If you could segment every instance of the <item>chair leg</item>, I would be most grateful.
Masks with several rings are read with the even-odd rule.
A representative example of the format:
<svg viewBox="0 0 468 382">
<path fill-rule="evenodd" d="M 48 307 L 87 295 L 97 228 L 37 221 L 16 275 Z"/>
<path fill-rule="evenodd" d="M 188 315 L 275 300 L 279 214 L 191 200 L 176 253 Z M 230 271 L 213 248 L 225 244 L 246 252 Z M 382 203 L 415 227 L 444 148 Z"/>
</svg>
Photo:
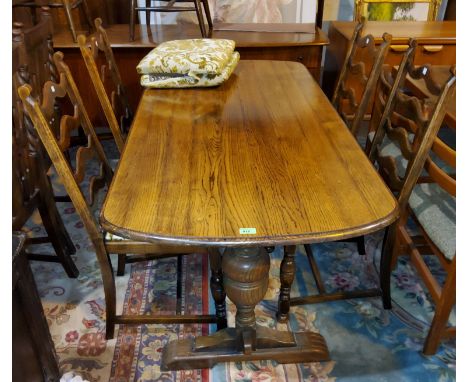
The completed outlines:
<svg viewBox="0 0 468 382">
<path fill-rule="evenodd" d="M 77 39 L 75 27 L 72 16 L 72 9 L 69 0 L 63 0 L 63 3 L 67 19 L 70 29 L 72 34 L 73 40 L 76 44 L 77 40 Z"/>
<path fill-rule="evenodd" d="M 213 25 L 210 11 L 209 6 L 208 0 L 202 0 L 203 5 L 205 12 L 205 16 L 206 16 L 209 28 L 210 33 L 211 32 L 213 28 Z"/>
<path fill-rule="evenodd" d="M 451 310 L 455 302 L 456 294 L 456 276 L 455 257 L 452 262 L 440 297 L 437 303 L 434 315 L 429 332 L 426 338 L 423 350 L 423 354 L 428 355 L 432 355 L 436 353 L 440 341 L 447 324 Z"/>
<path fill-rule="evenodd" d="M 284 246 L 284 256 L 280 266 L 280 278 L 281 284 L 280 293 L 278 301 L 278 309 L 276 315 L 277 320 L 283 323 L 287 321 L 289 317 L 290 303 L 290 294 L 291 286 L 294 280 L 295 272 L 295 258 L 296 246 Z"/>
<path fill-rule="evenodd" d="M 57 226 L 53 222 L 54 218 L 50 215 L 50 211 L 41 204 L 39 210 L 43 223 L 55 252 L 66 273 L 68 277 L 73 278 L 77 278 L 79 275 L 79 271 L 70 256 L 70 253 L 66 252 L 62 241 L 59 237 L 60 233 L 57 232 Z"/>
<path fill-rule="evenodd" d="M 366 255 L 365 241 L 365 237 L 364 236 L 360 236 L 356 238 L 357 248 L 359 255 L 364 256 Z"/>
<path fill-rule="evenodd" d="M 111 261 L 109 256 L 105 249 L 103 242 L 101 246 L 99 243 L 96 247 L 96 253 L 98 260 L 102 278 L 105 297 L 106 313 L 106 339 L 109 340 L 114 337 L 115 326 L 116 322 L 116 295 L 115 280 Z"/>
<path fill-rule="evenodd" d="M 201 7 L 200 0 L 194 0 L 194 5 L 195 7 L 198 20 L 200 29 L 201 31 L 202 37 L 207 37 L 204 21 L 204 20 Z"/>
<path fill-rule="evenodd" d="M 72 241 L 66 229 L 62 219 L 57 209 L 54 199 L 52 188 L 49 180 L 45 172 L 38 176 L 39 198 L 38 209 L 43 223 L 57 256 L 59 259 L 65 271 L 70 278 L 78 278 L 79 272 L 71 257 L 76 251 Z"/>
<path fill-rule="evenodd" d="M 397 226 L 398 222 L 393 224 L 388 228 L 385 231 L 383 242 L 382 253 L 380 263 L 380 282 L 382 294 L 382 301 L 384 309 L 392 309 L 391 300 L 391 270 L 392 257 L 395 246 L 395 241 Z"/>
<path fill-rule="evenodd" d="M 182 311 L 182 295 L 183 285 L 182 274 L 183 262 L 182 255 L 177 255 L 177 271 L 176 298 L 177 299 L 176 306 L 176 315 L 180 315 Z"/>
<path fill-rule="evenodd" d="M 145 11 L 146 25 L 147 30 L 150 29 L 151 19 L 151 12 L 147 11 Z M 145 4 L 147 8 L 150 7 L 151 7 L 151 0 L 146 0 L 145 3 L 147 4 Z"/>
<path fill-rule="evenodd" d="M 309 263 L 319 294 L 323 294 L 326 293 L 325 287 L 323 281 L 321 277 L 320 271 L 316 262 L 313 254 L 312 247 L 310 244 L 305 244 L 304 246 Z"/>
<path fill-rule="evenodd" d="M 126 255 L 127 254 L 118 254 L 118 263 L 117 272 L 117 276 L 123 276 L 125 273 Z"/>
<path fill-rule="evenodd" d="M 209 259 L 211 272 L 210 287 L 213 298 L 215 302 L 216 315 L 217 321 L 217 329 L 218 331 L 227 327 L 226 309 L 225 302 L 226 294 L 223 283 L 223 274 L 221 265 L 222 261 L 222 257 L 220 252 L 218 248 L 209 248 Z"/>
<path fill-rule="evenodd" d="M 94 28 L 94 26 L 90 11 L 87 2 L 87 0 L 82 0 L 82 8 L 86 21 L 88 25 L 90 35 L 93 32 Z"/>
<path fill-rule="evenodd" d="M 135 25 L 135 5 L 136 7 L 135 1 L 137 0 L 131 0 L 130 11 L 130 16 L 129 31 L 130 41 L 134 41 Z"/>
</svg>

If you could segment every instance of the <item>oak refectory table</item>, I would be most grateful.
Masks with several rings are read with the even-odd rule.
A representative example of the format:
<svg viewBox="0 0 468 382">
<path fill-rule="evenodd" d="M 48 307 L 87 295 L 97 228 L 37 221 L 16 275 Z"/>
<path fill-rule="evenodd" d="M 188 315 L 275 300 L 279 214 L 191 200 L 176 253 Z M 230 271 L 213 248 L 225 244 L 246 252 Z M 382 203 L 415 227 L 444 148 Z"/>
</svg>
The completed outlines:
<svg viewBox="0 0 468 382">
<path fill-rule="evenodd" d="M 284 321 L 289 311 L 289 290 L 294 277 L 294 250 L 296 244 L 330 241 L 367 234 L 387 226 L 397 218 L 398 210 L 396 201 L 381 179 L 316 82 L 302 64 L 278 61 L 246 61 L 240 62 L 230 79 L 219 87 L 206 89 L 149 89 L 144 91 L 120 161 L 101 213 L 101 223 L 106 230 L 126 238 L 146 241 L 214 247 L 226 247 L 222 262 L 224 285 L 227 295 L 237 308 L 235 328 L 223 329 L 209 336 L 173 341 L 164 348 L 163 367 L 171 369 L 187 369 L 211 367 L 218 362 L 272 359 L 280 363 L 291 363 L 321 361 L 330 359 L 326 343 L 320 334 L 311 332 L 295 333 L 274 330 L 256 325 L 254 309 L 264 296 L 268 286 L 270 259 L 265 246 L 286 245 L 285 256 L 281 265 L 281 286 L 278 317 Z"/>
</svg>

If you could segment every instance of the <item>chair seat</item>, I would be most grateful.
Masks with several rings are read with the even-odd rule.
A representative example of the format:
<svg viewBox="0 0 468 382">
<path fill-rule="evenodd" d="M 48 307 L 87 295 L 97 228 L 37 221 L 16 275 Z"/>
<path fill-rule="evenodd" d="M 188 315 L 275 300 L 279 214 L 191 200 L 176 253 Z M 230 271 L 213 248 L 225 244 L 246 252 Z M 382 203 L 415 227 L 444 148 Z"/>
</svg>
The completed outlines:
<svg viewBox="0 0 468 382">
<path fill-rule="evenodd" d="M 448 260 L 452 260 L 456 252 L 456 199 L 440 187 L 435 183 L 426 183 L 422 184 L 417 184 L 413 190 L 409 200 L 409 206 L 414 213 L 418 221 L 432 241 Z"/>
<path fill-rule="evenodd" d="M 115 171 L 118 163 L 119 159 L 110 159 L 109 162 L 109 164 L 113 171 Z"/>
</svg>

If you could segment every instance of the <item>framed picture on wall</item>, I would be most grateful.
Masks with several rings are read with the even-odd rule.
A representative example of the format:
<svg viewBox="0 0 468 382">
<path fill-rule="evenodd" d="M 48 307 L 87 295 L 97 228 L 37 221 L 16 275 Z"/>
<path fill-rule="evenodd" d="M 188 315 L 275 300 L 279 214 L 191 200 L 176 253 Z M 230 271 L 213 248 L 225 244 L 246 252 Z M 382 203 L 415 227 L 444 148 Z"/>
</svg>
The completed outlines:
<svg viewBox="0 0 468 382">
<path fill-rule="evenodd" d="M 215 23 L 315 23 L 317 8 L 317 2 L 322 0 L 209 0 L 209 5 L 214 24 Z M 197 23 L 196 16 L 191 12 L 175 13 L 162 14 L 156 13 L 151 15 L 151 24 L 172 24 L 182 22 Z M 140 20 L 141 23 L 145 23 L 145 14 L 141 11 Z M 138 0 L 138 6 L 144 6 L 146 0 Z"/>
<path fill-rule="evenodd" d="M 442 0 L 412 0 L 408 1 L 396 0 L 355 0 L 355 8 L 354 19 L 359 20 L 364 16 L 366 20 L 373 21 L 401 21 L 405 20 L 414 21 L 429 21 L 436 20 L 441 1 Z"/>
</svg>

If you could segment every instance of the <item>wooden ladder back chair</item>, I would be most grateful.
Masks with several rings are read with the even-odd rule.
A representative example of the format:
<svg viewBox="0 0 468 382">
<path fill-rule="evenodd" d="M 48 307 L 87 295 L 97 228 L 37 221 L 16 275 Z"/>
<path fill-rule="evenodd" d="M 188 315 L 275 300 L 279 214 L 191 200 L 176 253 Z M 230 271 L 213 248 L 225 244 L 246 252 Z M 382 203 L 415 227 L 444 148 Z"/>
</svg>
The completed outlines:
<svg viewBox="0 0 468 382">
<path fill-rule="evenodd" d="M 92 209 L 96 201 L 96 192 L 105 185 L 109 183 L 112 171 L 103 154 L 102 146 L 92 128 L 83 127 L 88 136 L 88 147 L 79 147 L 76 156 L 76 165 L 74 171 L 63 153 L 69 141 L 70 131 L 77 128 L 80 123 L 88 124 L 89 119 L 79 103 L 75 105 L 75 116 L 62 116 L 61 124 L 63 135 L 57 139 L 47 122 L 46 115 L 53 98 L 73 94 L 74 86 L 67 81 L 66 77 L 62 72 L 59 84 L 48 82 L 44 88 L 44 100 L 41 105 L 31 94 L 31 88 L 27 85 L 21 86 L 18 90 L 26 111 L 31 118 L 38 133 L 52 161 L 57 172 L 61 178 L 78 214 L 82 220 L 94 246 L 101 272 L 105 294 L 106 308 L 106 339 L 113 338 L 115 324 L 188 323 L 217 323 L 219 328 L 226 328 L 225 295 L 222 282 L 222 274 L 220 266 L 220 253 L 215 249 L 209 251 L 212 275 L 211 280 L 211 290 L 215 301 L 216 315 L 181 315 L 181 303 L 177 304 L 176 314 L 155 316 L 143 315 L 116 315 L 116 292 L 114 276 L 109 254 L 114 253 L 133 253 L 134 262 L 158 258 L 171 257 L 200 251 L 207 252 L 203 248 L 183 246 L 167 246 L 159 244 L 132 241 L 106 234 L 100 226 Z M 93 156 L 97 159 L 103 169 L 99 176 L 91 177 L 88 189 L 88 199 L 84 195 L 80 183 L 84 180 L 85 166 L 89 160 Z M 57 62 L 57 67 L 61 66 L 62 55 L 59 51 L 54 57 Z"/>
<path fill-rule="evenodd" d="M 51 242 L 56 255 L 35 254 L 28 251 L 28 257 L 33 260 L 60 262 L 69 277 L 76 277 L 80 274 L 71 257 L 76 250 L 57 209 L 51 183 L 47 173 L 50 163 L 31 121 L 24 111 L 22 103 L 18 96 L 17 89 L 19 85 L 28 84 L 32 80 L 38 87 L 39 78 L 44 78 L 44 69 L 51 77 L 53 73 L 49 72 L 49 65 L 46 61 L 41 71 L 29 64 L 29 49 L 35 45 L 40 45 L 36 40 L 38 33 L 44 31 L 45 24 L 38 24 L 33 28 L 23 31 L 17 23 L 13 30 L 12 93 L 13 119 L 12 146 L 13 158 L 12 162 L 13 168 L 13 230 L 19 230 L 24 226 L 37 208 L 48 236 L 44 237 L 27 238 L 27 244 L 38 244 Z M 29 70 L 30 66 L 37 75 L 30 75 Z M 35 44 L 30 42 L 33 35 Z M 55 116 L 56 108 L 53 113 Z"/>
<path fill-rule="evenodd" d="M 340 72 L 332 98 L 332 103 L 347 124 L 354 136 L 357 136 L 359 130 L 364 120 L 365 115 L 375 90 L 376 85 L 388 50 L 392 39 L 390 34 L 384 33 L 382 37 L 382 42 L 378 48 L 375 45 L 374 37 L 370 35 L 361 36 L 364 26 L 364 19 L 356 27 L 351 38 L 342 68 Z M 356 90 L 353 87 L 353 83 L 361 83 L 363 86 L 362 94 L 356 94 Z"/>
<path fill-rule="evenodd" d="M 97 94 L 106 119 L 115 141 L 119 152 L 122 152 L 126 134 L 128 131 L 133 117 L 133 113 L 130 107 L 126 90 L 124 86 L 109 43 L 104 28 L 102 28 L 100 19 L 95 20 L 97 32 L 90 40 L 90 46 L 87 45 L 85 35 L 78 36 L 78 42 L 87 70 Z M 99 51 L 104 52 L 105 59 L 105 63 L 98 68 L 98 61 Z M 108 92 L 105 85 L 109 85 L 109 81 L 105 81 L 110 74 L 112 85 Z M 118 121 L 116 116 L 120 116 Z"/>
<path fill-rule="evenodd" d="M 47 8 L 64 9 L 66 17 L 74 42 L 78 41 L 77 40 L 76 29 L 72 13 L 73 9 L 79 8 L 82 12 L 88 25 L 90 32 L 93 28 L 92 21 L 90 14 L 89 8 L 86 0 L 59 0 L 55 1 L 43 0 L 38 0 L 34 1 L 24 2 L 18 3 L 13 5 L 14 8 L 19 7 L 26 7 L 32 9 L 33 23 L 35 19 L 35 9 L 46 6 Z"/>
<path fill-rule="evenodd" d="M 104 84 L 107 70 L 109 71 L 114 87 L 111 91 L 110 96 L 112 107 L 117 116 L 118 114 L 121 128 L 124 133 L 127 133 L 133 120 L 133 114 L 134 114 L 129 102 L 128 92 L 122 80 L 112 49 L 106 30 L 102 27 L 102 21 L 99 17 L 94 20 L 96 31 L 93 38 L 91 36 L 91 43 L 93 55 L 96 62 L 99 51 L 104 53 L 106 65 L 101 65 L 101 79 Z"/>
<path fill-rule="evenodd" d="M 441 336 L 456 334 L 454 328 L 444 330 L 455 296 L 455 180 L 446 166 L 455 169 L 455 150 L 446 145 L 437 135 L 444 119 L 447 106 L 455 91 L 455 70 L 444 84 L 437 84 L 432 78 L 430 65 L 415 67 L 413 62 L 416 43 L 412 40 L 394 79 L 389 72 L 382 80 L 374 102 L 381 104 L 375 106 L 374 110 L 383 110 L 375 135 L 369 150 L 369 159 L 377 164 L 379 172 L 398 199 L 401 215 L 397 223 L 390 227 L 381 262 L 381 278 L 385 307 L 391 307 L 390 282 L 392 265 L 399 254 L 407 253 L 426 284 L 436 304 L 436 313 L 423 350 L 425 354 L 434 354 Z M 422 258 L 425 253 L 437 254 L 447 272 L 447 276 L 444 288 L 440 287 Z M 435 101 L 427 103 L 427 99 L 408 94 L 405 84 L 407 76 L 414 79 L 422 79 Z M 406 225 L 410 214 L 421 229 L 423 235 L 412 236 Z M 445 229 L 442 236 L 437 233 L 442 225 Z"/>
<path fill-rule="evenodd" d="M 134 41 L 135 19 L 138 11 L 144 11 L 146 15 L 146 23 L 148 27 L 150 24 L 150 16 L 151 12 L 194 12 L 196 13 L 202 37 L 207 38 L 211 33 L 213 26 L 209 6 L 208 0 L 161 0 L 161 2 L 167 3 L 162 5 L 151 5 L 156 0 L 145 0 L 145 6 L 141 7 L 137 6 L 137 0 L 131 0 L 129 33 L 131 41 Z M 203 13 L 203 9 L 205 12 L 205 16 L 206 16 L 209 29 L 207 33 Z M 181 3 L 191 3 L 194 5 L 190 7 L 177 5 Z"/>
<path fill-rule="evenodd" d="M 374 93 L 376 84 L 383 66 L 385 58 L 391 42 L 392 36 L 386 33 L 382 36 L 383 42 L 376 49 L 374 37 L 370 35 L 362 37 L 362 33 L 364 26 L 364 18 L 354 30 L 332 98 L 332 103 L 349 128 L 352 133 L 356 138 L 362 124 L 371 99 Z M 347 292 L 343 291 L 331 293 L 327 292 L 310 244 L 305 244 L 304 246 L 310 267 L 318 290 L 318 294 L 291 299 L 290 305 L 297 305 L 310 304 L 345 299 L 380 296 L 380 289 L 359 290 Z M 358 253 L 362 256 L 366 255 L 364 235 L 353 238 L 338 241 L 343 242 L 352 242 L 357 244 Z M 287 270 L 295 251 L 295 247 L 284 247 L 284 257 L 281 267 Z M 361 83 L 365 85 L 362 94 L 356 94 L 353 84 Z M 279 304 L 285 303 L 289 305 L 289 301 L 283 302 L 281 294 Z M 279 317 L 281 321 L 286 317 Z"/>
</svg>

